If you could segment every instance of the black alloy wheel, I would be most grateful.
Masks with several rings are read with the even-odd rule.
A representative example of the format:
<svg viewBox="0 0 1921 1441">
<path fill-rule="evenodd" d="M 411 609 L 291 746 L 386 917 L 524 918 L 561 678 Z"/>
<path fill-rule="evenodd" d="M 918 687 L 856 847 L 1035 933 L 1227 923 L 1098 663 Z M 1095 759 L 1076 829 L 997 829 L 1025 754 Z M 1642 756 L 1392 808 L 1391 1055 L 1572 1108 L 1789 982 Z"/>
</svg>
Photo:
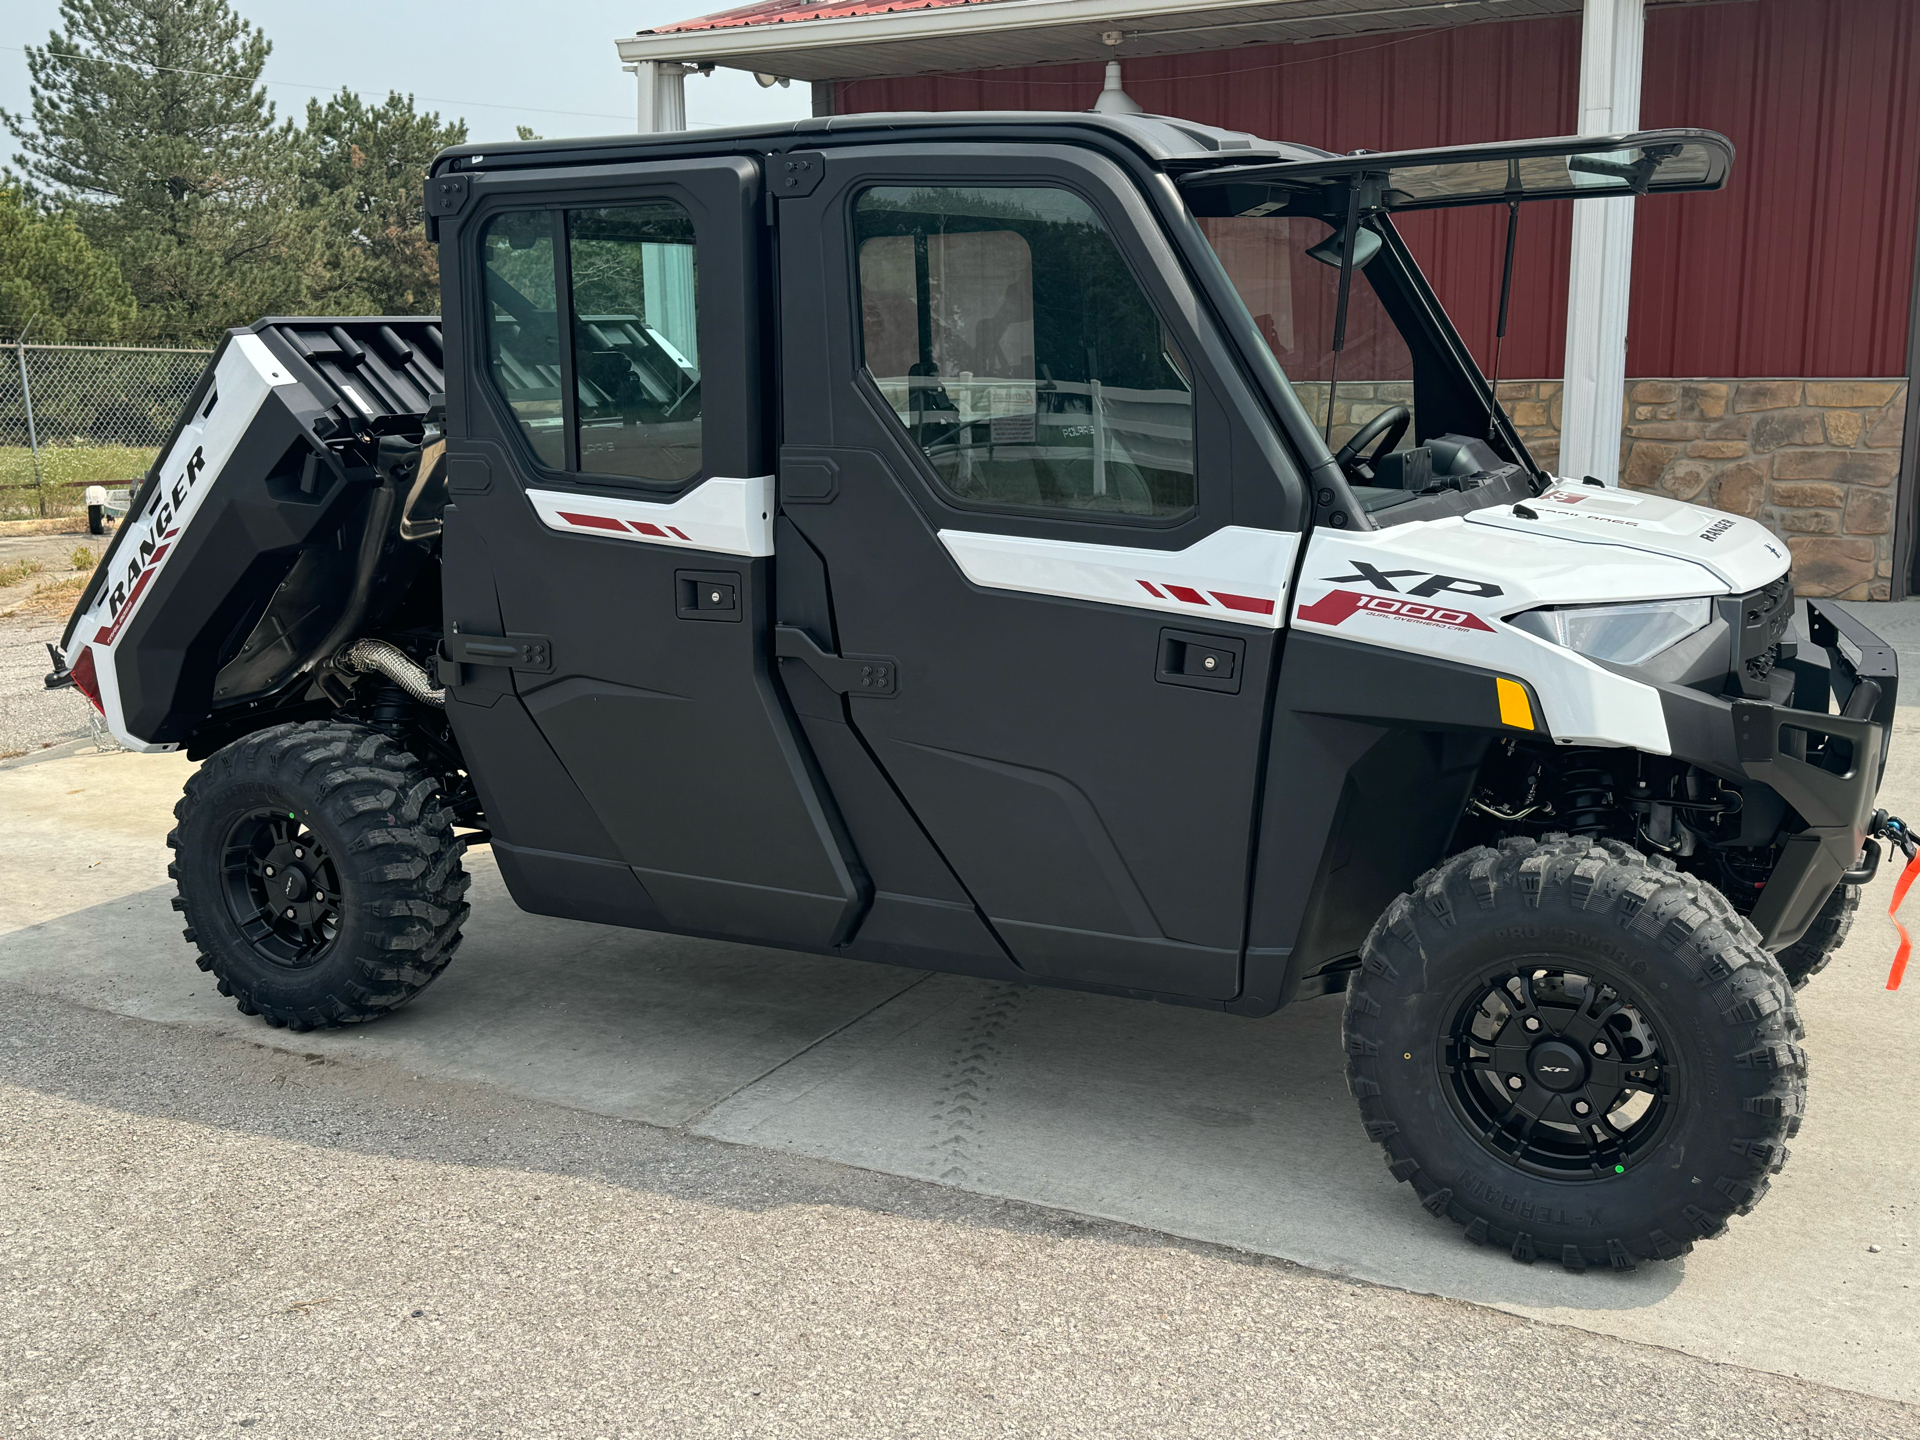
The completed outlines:
<svg viewBox="0 0 1921 1441">
<path fill-rule="evenodd" d="M 1782 1167 L 1805 1106 L 1807 1063 L 1789 983 L 1749 923 L 1708 883 L 1616 841 L 1555 835 L 1511 839 L 1451 856 L 1389 905 L 1362 947 L 1362 965 L 1350 974 L 1344 1020 L 1348 1080 L 1368 1137 L 1382 1147 L 1390 1174 L 1413 1187 L 1426 1211 L 1462 1227 L 1468 1241 L 1499 1246 L 1524 1263 L 1547 1257 L 1574 1271 L 1674 1259 L 1754 1207 Z"/>
<path fill-rule="evenodd" d="M 290 812 L 259 811 L 237 818 L 230 827 L 222 851 L 224 894 L 234 925 L 260 955 L 288 968 L 307 967 L 319 962 L 340 933 L 340 887 L 338 872 L 319 838 Z"/>
<path fill-rule="evenodd" d="M 1523 966 L 1475 982 L 1456 1010 L 1450 1034 L 1438 1051 L 1445 1085 L 1457 1114 L 1496 1159 L 1549 1178 L 1601 1179 L 1622 1173 L 1656 1144 L 1676 1106 L 1684 1078 L 1677 1063 L 1665 1056 L 1643 1006 L 1622 988 L 1563 968 Z"/>
<path fill-rule="evenodd" d="M 279 725 L 243 737 L 210 756 L 186 785 L 168 841 L 176 856 L 168 871 L 180 888 L 173 904 L 186 918 L 185 938 L 198 950 L 197 962 L 243 1013 L 295 1030 L 360 1023 L 391 1011 L 417 995 L 446 968 L 461 940 L 469 884 L 442 779 L 383 732 L 338 720 Z"/>
</svg>

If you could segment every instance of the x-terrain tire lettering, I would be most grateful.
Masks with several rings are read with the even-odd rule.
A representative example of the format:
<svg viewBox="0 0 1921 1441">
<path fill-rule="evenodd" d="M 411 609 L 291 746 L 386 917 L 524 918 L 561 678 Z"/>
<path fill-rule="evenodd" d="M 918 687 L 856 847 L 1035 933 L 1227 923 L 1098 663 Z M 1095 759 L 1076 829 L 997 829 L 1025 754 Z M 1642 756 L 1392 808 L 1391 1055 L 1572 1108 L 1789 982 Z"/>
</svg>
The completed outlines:
<svg viewBox="0 0 1921 1441">
<path fill-rule="evenodd" d="M 1427 1211 L 1464 1226 L 1469 1240 L 1505 1246 L 1522 1262 L 1549 1256 L 1573 1270 L 1677 1257 L 1753 1207 L 1783 1163 L 1804 1107 L 1806 1066 L 1790 985 L 1749 925 L 1716 889 L 1620 842 L 1553 836 L 1467 850 L 1422 877 L 1376 922 L 1348 988 L 1344 1024 L 1348 1079 L 1370 1139 L 1383 1144 L 1390 1173 L 1414 1187 Z"/>
<path fill-rule="evenodd" d="M 243 1012 L 298 1031 L 370 1020 L 399 1007 L 426 987 L 450 962 L 469 912 L 462 849 L 439 797 L 440 783 L 392 739 L 366 726 L 308 721 L 258 731 L 220 750 L 188 781 L 167 843 L 177 854 L 169 868 L 200 964 Z"/>
</svg>

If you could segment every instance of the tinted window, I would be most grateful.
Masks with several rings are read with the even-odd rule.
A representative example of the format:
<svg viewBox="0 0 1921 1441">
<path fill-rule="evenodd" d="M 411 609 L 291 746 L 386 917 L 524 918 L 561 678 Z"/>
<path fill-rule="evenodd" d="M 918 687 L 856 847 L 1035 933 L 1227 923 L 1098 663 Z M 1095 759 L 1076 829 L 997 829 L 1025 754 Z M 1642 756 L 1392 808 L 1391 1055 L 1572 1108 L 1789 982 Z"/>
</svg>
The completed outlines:
<svg viewBox="0 0 1921 1441">
<path fill-rule="evenodd" d="M 551 211 L 503 213 L 488 220 L 481 238 L 488 361 L 497 386 L 513 412 L 539 461 L 553 469 L 564 467 L 564 443 L 555 277 L 554 222 Z"/>
<path fill-rule="evenodd" d="M 962 499 L 1002 507 L 1158 517 L 1180 514 L 1195 505 L 1192 397 L 1184 366 L 1149 302 L 1092 207 L 1073 193 L 1053 188 L 926 187 L 870 188 L 858 198 L 856 216 L 865 365 L 947 490 Z"/>
<path fill-rule="evenodd" d="M 701 404 L 696 302 L 696 267 L 693 225 L 685 209 L 668 200 L 640 205 L 568 212 L 568 227 L 575 372 L 578 395 L 578 456 L 581 471 L 663 481 L 685 480 L 701 468 Z"/>
</svg>

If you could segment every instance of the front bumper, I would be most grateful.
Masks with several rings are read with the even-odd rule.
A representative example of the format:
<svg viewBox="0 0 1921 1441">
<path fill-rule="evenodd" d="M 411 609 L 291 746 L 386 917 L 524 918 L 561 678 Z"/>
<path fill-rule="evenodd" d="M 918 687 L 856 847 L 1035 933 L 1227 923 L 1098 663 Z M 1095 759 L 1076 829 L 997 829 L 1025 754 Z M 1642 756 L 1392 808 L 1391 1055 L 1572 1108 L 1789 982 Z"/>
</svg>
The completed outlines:
<svg viewBox="0 0 1921 1441">
<path fill-rule="evenodd" d="M 1827 654 L 1827 666 L 1801 659 L 1786 663 L 1796 674 L 1790 704 L 1716 697 L 1677 685 L 1659 685 L 1673 756 L 1733 780 L 1759 783 L 1777 792 L 1805 824 L 1789 835 L 1750 916 L 1768 949 L 1778 950 L 1800 939 L 1835 886 L 1860 863 L 1887 757 L 1898 690 L 1898 664 L 1892 648 L 1838 606 L 1807 603 L 1809 639 Z M 1815 765 L 1803 758 L 1811 737 L 1846 742 L 1846 764 Z"/>
</svg>

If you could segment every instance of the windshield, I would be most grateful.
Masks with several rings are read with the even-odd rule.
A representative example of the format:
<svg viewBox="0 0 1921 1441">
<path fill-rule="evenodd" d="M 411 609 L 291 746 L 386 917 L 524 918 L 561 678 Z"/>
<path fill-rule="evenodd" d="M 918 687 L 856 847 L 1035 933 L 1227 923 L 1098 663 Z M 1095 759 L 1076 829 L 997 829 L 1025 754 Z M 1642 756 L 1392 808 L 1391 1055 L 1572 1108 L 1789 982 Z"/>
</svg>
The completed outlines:
<svg viewBox="0 0 1921 1441">
<path fill-rule="evenodd" d="M 1377 216 L 1367 226 L 1380 240 L 1370 259 L 1355 269 L 1349 299 L 1344 349 L 1337 359 L 1333 347 L 1339 278 L 1336 229 L 1315 216 L 1275 215 L 1196 218 L 1258 330 L 1317 427 L 1325 430 L 1330 448 L 1337 451 L 1371 421 L 1396 406 L 1407 406 L 1412 418 L 1397 439 L 1391 428 L 1362 448 L 1370 456 L 1385 442 L 1387 455 L 1414 450 L 1444 436 L 1488 441 L 1497 456 L 1520 460 L 1503 435 L 1490 435 L 1486 387 L 1389 221 Z M 1330 425 L 1328 411 L 1330 390 L 1335 395 Z M 1366 484 L 1372 476 L 1351 475 Z"/>
<path fill-rule="evenodd" d="M 1335 233 L 1325 222 L 1305 216 L 1201 218 L 1198 223 L 1221 261 L 1256 326 L 1318 428 L 1327 430 L 1330 447 L 1337 450 L 1366 422 L 1395 404 L 1408 406 L 1417 416 L 1394 449 L 1411 448 L 1421 434 L 1412 351 L 1361 270 L 1351 289 L 1333 424 L 1328 426 L 1327 408 L 1335 358 L 1332 348 L 1339 270 L 1308 256 L 1307 251 Z"/>
</svg>

